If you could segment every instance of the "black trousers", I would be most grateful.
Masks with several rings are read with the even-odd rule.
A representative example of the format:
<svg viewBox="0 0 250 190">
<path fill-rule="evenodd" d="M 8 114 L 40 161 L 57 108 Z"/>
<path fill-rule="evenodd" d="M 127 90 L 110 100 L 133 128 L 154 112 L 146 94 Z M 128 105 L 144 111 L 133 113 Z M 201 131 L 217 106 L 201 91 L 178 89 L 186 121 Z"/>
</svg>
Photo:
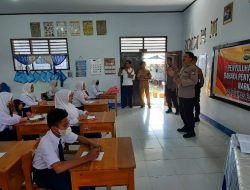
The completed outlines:
<svg viewBox="0 0 250 190">
<path fill-rule="evenodd" d="M 179 102 L 180 114 L 182 119 L 184 123 L 184 127 L 187 128 L 187 132 L 194 132 L 195 123 L 194 118 L 193 109 L 194 111 L 195 98 L 179 98 Z"/>
<path fill-rule="evenodd" d="M 131 107 L 133 106 L 132 102 L 133 90 L 133 85 L 128 85 L 130 86 L 122 86 L 121 101 L 122 106 L 123 108 L 127 106 Z"/>
<path fill-rule="evenodd" d="M 38 186 L 38 187 L 55 190 L 71 190 L 71 180 L 69 171 L 58 174 L 52 169 L 48 169 L 38 170 L 34 168 L 33 169 L 33 180 Z M 81 187 L 78 189 L 83 190 L 95 190 L 95 187 Z"/>
<path fill-rule="evenodd" d="M 1 132 L 0 133 L 0 141 L 13 141 L 17 140 L 16 130 L 15 132 L 15 130 L 11 130 L 8 128 L 7 128 Z"/>
<path fill-rule="evenodd" d="M 83 137 L 90 138 L 101 138 L 102 137 L 101 133 L 87 133 L 83 135 L 85 136 Z M 78 126 L 71 126 L 72 132 L 78 135 L 80 135 L 80 127 Z"/>
<path fill-rule="evenodd" d="M 175 89 L 173 92 L 171 89 L 167 89 L 166 91 L 167 95 L 167 101 L 169 110 L 170 109 L 172 109 L 172 102 L 174 106 L 175 107 L 177 112 L 179 112 L 179 107 L 177 99 L 177 95 Z"/>
<path fill-rule="evenodd" d="M 195 117 L 198 118 L 200 114 L 200 97 L 201 89 L 199 84 L 198 83 L 195 87 Z"/>
</svg>

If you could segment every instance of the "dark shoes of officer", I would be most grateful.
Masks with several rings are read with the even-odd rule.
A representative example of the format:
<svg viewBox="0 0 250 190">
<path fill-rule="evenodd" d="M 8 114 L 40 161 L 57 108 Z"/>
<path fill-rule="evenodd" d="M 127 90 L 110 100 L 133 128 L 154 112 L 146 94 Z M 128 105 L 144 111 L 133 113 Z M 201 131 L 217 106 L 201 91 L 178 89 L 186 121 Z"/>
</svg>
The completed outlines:
<svg viewBox="0 0 250 190">
<path fill-rule="evenodd" d="M 194 131 L 192 132 L 188 132 L 182 136 L 184 137 L 182 138 L 191 138 L 196 136 L 195 132 Z"/>
<path fill-rule="evenodd" d="M 181 128 L 179 128 L 176 130 L 179 132 L 187 132 L 187 128 L 185 126 Z"/>
<path fill-rule="evenodd" d="M 165 113 L 168 113 L 166 114 L 171 113 L 172 113 L 172 109 L 168 109 Z"/>
<path fill-rule="evenodd" d="M 200 118 L 198 117 L 196 117 L 194 118 L 195 122 L 200 122 Z"/>
<path fill-rule="evenodd" d="M 175 113 L 175 115 L 179 115 L 179 111 L 177 110 Z"/>
</svg>

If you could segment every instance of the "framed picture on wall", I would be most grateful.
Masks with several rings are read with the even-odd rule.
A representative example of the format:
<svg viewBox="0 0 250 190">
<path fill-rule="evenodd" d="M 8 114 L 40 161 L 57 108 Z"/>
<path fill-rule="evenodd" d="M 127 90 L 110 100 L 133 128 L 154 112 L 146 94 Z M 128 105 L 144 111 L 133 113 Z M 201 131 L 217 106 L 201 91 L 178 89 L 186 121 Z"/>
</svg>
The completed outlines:
<svg viewBox="0 0 250 190">
<path fill-rule="evenodd" d="M 250 110 L 250 92 L 249 94 L 250 84 L 248 78 L 250 74 L 250 39 L 248 40 L 242 41 L 229 44 L 221 45 L 214 48 L 214 58 L 212 67 L 211 82 L 211 95 L 210 97 L 230 103 L 245 109 Z"/>
<path fill-rule="evenodd" d="M 41 33 L 40 22 L 31 22 L 30 24 L 31 36 L 34 37 L 41 37 Z"/>
<path fill-rule="evenodd" d="M 232 21 L 233 11 L 233 2 L 229 4 L 224 7 L 224 11 L 223 22 L 224 25 Z"/>
</svg>

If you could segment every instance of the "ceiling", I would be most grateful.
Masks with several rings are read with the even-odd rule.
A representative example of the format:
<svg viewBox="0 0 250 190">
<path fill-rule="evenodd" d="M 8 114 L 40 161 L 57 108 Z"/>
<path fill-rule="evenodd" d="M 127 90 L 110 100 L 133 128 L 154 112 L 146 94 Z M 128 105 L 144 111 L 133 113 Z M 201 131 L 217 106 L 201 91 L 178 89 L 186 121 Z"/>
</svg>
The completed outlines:
<svg viewBox="0 0 250 190">
<path fill-rule="evenodd" d="M 50 13 L 96 13 L 101 12 L 99 13 L 110 12 L 163 12 L 182 11 L 191 4 L 195 0 L 0 0 L 0 14 L 19 14 Z"/>
</svg>

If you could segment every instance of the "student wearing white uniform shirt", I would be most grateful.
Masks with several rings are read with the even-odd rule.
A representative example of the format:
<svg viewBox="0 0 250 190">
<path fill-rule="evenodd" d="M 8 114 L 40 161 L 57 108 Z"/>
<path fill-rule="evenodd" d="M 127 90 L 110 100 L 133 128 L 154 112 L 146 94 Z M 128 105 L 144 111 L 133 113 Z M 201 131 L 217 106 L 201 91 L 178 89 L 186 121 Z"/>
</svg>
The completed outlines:
<svg viewBox="0 0 250 190">
<path fill-rule="evenodd" d="M 93 80 L 92 83 L 92 90 L 91 88 L 92 92 L 91 90 L 93 98 L 99 98 L 99 94 L 100 95 L 104 93 L 101 91 L 100 92 L 99 85 L 99 80 Z"/>
<path fill-rule="evenodd" d="M 0 95 L 0 141 L 6 141 L 15 140 L 17 139 L 15 130 L 11 128 L 13 127 L 12 126 L 18 123 L 23 121 L 27 121 L 27 118 L 22 118 L 18 115 L 14 113 L 14 106 L 12 100 L 13 95 L 11 93 L 5 92 L 1 92 Z"/>
<path fill-rule="evenodd" d="M 51 189 L 56 190 L 71 190 L 71 183 L 69 170 L 80 165 L 87 163 L 96 159 L 101 151 L 101 146 L 93 143 L 87 139 L 81 136 L 74 134 L 69 126 L 69 122 L 67 118 L 68 114 L 65 110 L 59 109 L 54 109 L 47 114 L 47 120 L 48 126 L 50 130 L 42 137 L 35 153 L 32 165 L 33 167 L 33 179 L 36 184 L 41 188 Z M 88 154 L 85 156 L 77 159 L 65 161 L 63 151 L 65 143 L 73 143 L 77 141 L 82 144 L 89 146 L 90 150 Z M 80 187 L 80 190 L 94 190 L 96 187 Z"/>
<path fill-rule="evenodd" d="M 58 84 L 57 80 L 53 80 L 50 82 L 50 86 L 48 91 L 47 92 L 47 96 L 48 100 L 53 100 L 56 92 L 58 91 L 58 87 L 57 89 Z"/>
<path fill-rule="evenodd" d="M 133 89 L 133 80 L 135 80 L 135 72 L 133 68 L 131 66 L 131 61 L 129 60 L 128 59 L 125 63 L 125 68 L 121 68 L 118 74 L 118 75 L 123 77 L 122 87 L 121 94 L 121 100 L 122 108 L 126 108 L 124 107 L 129 106 L 131 108 L 133 107 L 132 103 Z"/>
<path fill-rule="evenodd" d="M 77 108 L 81 110 L 84 110 L 84 104 L 89 98 L 89 97 L 86 92 L 85 90 L 86 86 L 85 88 L 85 83 L 82 81 L 81 81 L 76 84 L 76 90 L 74 91 L 73 100 L 73 105 Z"/>
<path fill-rule="evenodd" d="M 46 101 L 43 101 L 39 102 L 34 94 L 33 95 L 34 89 L 34 85 L 31 83 L 25 83 L 23 87 L 23 92 L 20 97 L 19 99 L 25 104 L 24 111 L 27 112 L 31 112 L 31 106 L 38 105 L 46 104 Z"/>
</svg>

